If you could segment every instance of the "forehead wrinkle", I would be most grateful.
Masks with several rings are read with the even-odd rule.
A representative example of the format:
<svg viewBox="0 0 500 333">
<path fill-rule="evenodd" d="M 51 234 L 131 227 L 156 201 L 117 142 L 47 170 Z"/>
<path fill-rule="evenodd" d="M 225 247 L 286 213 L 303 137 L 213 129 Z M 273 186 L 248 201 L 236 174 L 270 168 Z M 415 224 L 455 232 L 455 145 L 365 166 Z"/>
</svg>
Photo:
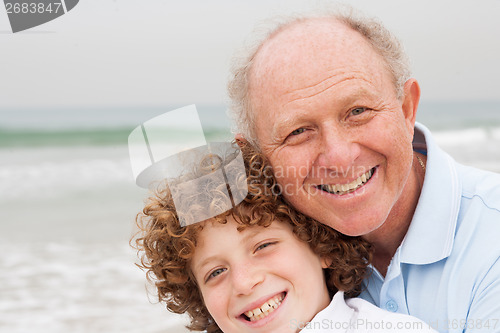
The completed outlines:
<svg viewBox="0 0 500 333">
<path fill-rule="evenodd" d="M 310 85 L 303 88 L 287 92 L 282 96 L 292 96 L 292 99 L 282 105 L 285 106 L 290 104 L 301 100 L 305 100 L 309 98 L 314 97 L 328 90 L 333 87 L 352 80 L 360 80 L 373 86 L 369 79 L 365 78 L 366 74 L 364 71 L 351 70 L 349 71 L 343 71 L 338 74 L 334 74 L 316 84 Z M 359 90 L 367 90 L 362 88 Z M 341 76 L 340 78 L 337 76 Z"/>
</svg>

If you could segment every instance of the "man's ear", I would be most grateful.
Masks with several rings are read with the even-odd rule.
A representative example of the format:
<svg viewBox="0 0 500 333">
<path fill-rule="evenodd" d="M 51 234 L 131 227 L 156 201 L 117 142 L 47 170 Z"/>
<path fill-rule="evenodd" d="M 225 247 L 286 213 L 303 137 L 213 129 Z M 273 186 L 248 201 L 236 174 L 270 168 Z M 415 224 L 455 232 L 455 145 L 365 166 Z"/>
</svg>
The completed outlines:
<svg viewBox="0 0 500 333">
<path fill-rule="evenodd" d="M 239 147 L 242 148 L 244 144 L 248 143 L 248 142 L 243 136 L 241 133 L 237 133 L 235 136 L 235 140 Z"/>
<path fill-rule="evenodd" d="M 413 132 L 413 129 L 415 124 L 417 111 L 421 93 L 419 85 L 416 79 L 412 78 L 405 82 L 404 87 L 404 97 L 402 107 L 403 112 L 406 122 L 408 129 Z"/>
</svg>

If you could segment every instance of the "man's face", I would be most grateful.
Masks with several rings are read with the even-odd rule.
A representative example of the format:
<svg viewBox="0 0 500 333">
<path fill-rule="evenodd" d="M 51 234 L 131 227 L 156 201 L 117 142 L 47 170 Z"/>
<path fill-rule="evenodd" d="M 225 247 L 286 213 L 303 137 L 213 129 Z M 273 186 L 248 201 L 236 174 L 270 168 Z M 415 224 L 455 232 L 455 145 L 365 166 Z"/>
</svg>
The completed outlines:
<svg viewBox="0 0 500 333">
<path fill-rule="evenodd" d="M 404 190 L 411 167 L 414 112 L 397 98 L 393 82 L 384 62 L 361 35 L 335 22 L 315 21 L 298 24 L 274 36 L 259 52 L 251 74 L 250 89 L 251 99 L 255 114 L 257 142 L 272 164 L 275 174 L 286 198 L 292 205 L 305 214 L 347 235 L 365 235 L 379 228 L 393 209 L 407 199 Z"/>
<path fill-rule="evenodd" d="M 197 239 L 197 246 L 191 263 L 191 267 L 203 297 L 206 307 L 222 331 L 226 333 L 257 332 L 297 332 L 299 327 L 312 319 L 315 314 L 327 306 L 330 302 L 323 272 L 326 263 L 312 252 L 308 244 L 301 241 L 293 234 L 290 224 L 275 220 L 269 227 L 252 226 L 238 232 L 238 225 L 232 217 L 228 217 L 228 222 L 224 224 L 206 222 Z"/>
</svg>

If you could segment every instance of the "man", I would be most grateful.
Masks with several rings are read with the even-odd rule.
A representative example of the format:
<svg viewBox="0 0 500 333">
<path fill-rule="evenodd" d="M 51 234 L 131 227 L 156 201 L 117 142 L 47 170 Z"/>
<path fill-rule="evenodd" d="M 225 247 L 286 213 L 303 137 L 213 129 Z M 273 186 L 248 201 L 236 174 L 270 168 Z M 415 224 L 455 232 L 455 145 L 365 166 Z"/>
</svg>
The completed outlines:
<svg viewBox="0 0 500 333">
<path fill-rule="evenodd" d="M 459 165 L 437 147 L 427 129 L 415 121 L 420 94 L 418 82 L 410 76 L 406 58 L 397 40 L 380 24 L 370 19 L 335 14 L 292 19 L 279 25 L 260 43 L 235 65 L 229 90 L 238 127 L 237 140 L 249 140 L 268 157 L 286 199 L 300 211 L 347 235 L 364 237 L 374 245 L 373 273 L 366 279 L 362 297 L 389 311 L 411 314 L 422 319 L 443 332 L 477 331 L 500 332 L 500 247 L 496 242 L 500 235 L 500 176 Z"/>
</svg>

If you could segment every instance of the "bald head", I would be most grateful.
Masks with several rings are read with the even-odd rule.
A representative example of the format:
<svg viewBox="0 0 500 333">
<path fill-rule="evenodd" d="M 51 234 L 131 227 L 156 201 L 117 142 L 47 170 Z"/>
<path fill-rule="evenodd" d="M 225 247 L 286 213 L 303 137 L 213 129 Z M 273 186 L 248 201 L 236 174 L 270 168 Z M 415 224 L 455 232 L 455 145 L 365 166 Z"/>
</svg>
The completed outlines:
<svg viewBox="0 0 500 333">
<path fill-rule="evenodd" d="M 382 56 L 377 52 L 363 35 L 334 18 L 317 18 L 294 23 L 278 31 L 263 44 L 256 55 L 249 74 L 249 88 L 250 106 L 252 110 L 259 109 L 262 104 L 266 104 L 268 98 L 276 98 L 280 95 L 296 94 L 298 98 L 317 93 L 335 82 L 326 79 L 335 75 L 341 80 L 347 79 L 355 72 L 364 71 L 373 77 L 385 72 L 389 80 L 392 80 L 390 71 Z M 383 71 L 373 70 L 382 67 Z M 379 82 L 384 78 L 378 78 Z"/>
<path fill-rule="evenodd" d="M 276 69 L 285 66 L 293 67 L 297 65 L 309 65 L 313 61 L 323 61 L 317 65 L 324 67 L 330 65 L 330 61 L 323 57 L 324 53 L 333 54 L 345 51 L 357 53 L 344 55 L 354 61 L 359 55 L 360 46 L 372 48 L 365 38 L 360 34 L 334 18 L 317 18 L 296 22 L 279 30 L 264 42 L 256 54 L 251 69 L 252 78 L 261 75 L 266 75 L 266 71 L 271 71 L 274 73 Z"/>
<path fill-rule="evenodd" d="M 254 96 L 255 91 L 264 91 L 268 95 L 294 90 L 294 85 L 303 87 L 318 84 L 318 77 L 328 76 L 331 71 L 342 71 L 348 63 L 353 65 L 369 62 L 383 67 L 393 84 L 397 97 L 401 98 L 403 94 L 403 85 L 410 76 L 408 61 L 397 39 L 377 21 L 369 18 L 335 13 L 292 18 L 277 24 L 262 38 L 256 42 L 254 46 L 245 56 L 235 59 L 233 66 L 233 76 L 228 85 L 233 117 L 236 123 L 236 131 L 248 140 L 256 144 L 254 108 L 263 102 L 262 95 Z"/>
</svg>

